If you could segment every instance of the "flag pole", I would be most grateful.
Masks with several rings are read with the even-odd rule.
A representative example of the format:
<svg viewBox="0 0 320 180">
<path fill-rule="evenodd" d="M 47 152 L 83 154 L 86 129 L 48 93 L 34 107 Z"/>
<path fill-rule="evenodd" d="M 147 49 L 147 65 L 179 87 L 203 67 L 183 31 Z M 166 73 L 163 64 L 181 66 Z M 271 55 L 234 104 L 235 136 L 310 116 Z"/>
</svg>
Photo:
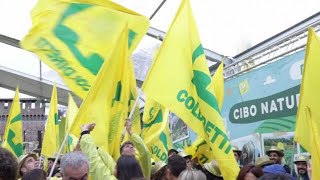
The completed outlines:
<svg viewBox="0 0 320 180">
<path fill-rule="evenodd" d="M 142 91 L 141 89 L 136 99 L 132 109 L 131 109 L 128 119 L 130 119 L 131 122 L 132 118 L 135 108 L 140 97 L 142 92 Z M 125 127 L 121 135 L 121 144 L 125 136 L 126 132 L 126 128 Z"/>
<path fill-rule="evenodd" d="M 50 180 L 53 173 L 53 172 L 58 160 L 64 146 L 68 138 L 68 135 L 70 134 L 66 133 L 65 137 L 61 145 L 57 155 L 56 154 L 55 160 L 53 166 L 52 166 L 48 177 L 49 179 Z"/>
</svg>

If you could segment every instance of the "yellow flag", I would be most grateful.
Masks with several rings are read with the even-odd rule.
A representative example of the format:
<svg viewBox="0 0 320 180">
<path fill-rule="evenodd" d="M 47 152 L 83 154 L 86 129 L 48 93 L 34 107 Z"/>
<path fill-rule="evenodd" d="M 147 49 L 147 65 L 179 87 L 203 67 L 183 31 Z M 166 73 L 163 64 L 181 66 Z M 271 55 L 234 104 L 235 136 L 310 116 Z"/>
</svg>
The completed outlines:
<svg viewBox="0 0 320 180">
<path fill-rule="evenodd" d="M 130 95 L 129 104 L 128 102 L 129 107 L 128 116 L 132 109 L 137 98 L 137 88 L 135 75 L 132 58 L 129 62 L 130 80 L 130 92 L 129 97 Z M 136 134 L 141 134 L 141 128 L 140 111 L 139 104 L 137 101 L 137 104 L 134 110 L 132 118 L 132 131 Z"/>
<path fill-rule="evenodd" d="M 144 141 L 146 145 L 149 149 L 151 153 L 152 157 L 155 161 L 166 161 L 168 157 L 167 156 L 168 150 L 170 149 L 168 144 L 172 144 L 168 127 L 168 119 L 169 111 L 158 103 L 149 98 L 148 98 L 145 104 L 143 116 L 143 130 L 141 136 Z"/>
<path fill-rule="evenodd" d="M 32 12 L 32 18 L 33 26 L 29 32 L 20 43 L 21 47 L 37 54 L 43 62 L 59 73 L 60 75 L 73 92 L 83 99 L 86 97 L 89 89 L 92 85 L 99 70 L 104 61 L 110 61 L 110 56 L 114 46 L 118 43 L 117 38 L 123 29 L 126 22 L 129 29 L 127 34 L 128 38 L 129 55 L 133 51 L 149 27 L 149 22 L 147 18 L 137 13 L 123 7 L 111 1 L 95 0 L 40 0 L 34 8 Z"/>
<path fill-rule="evenodd" d="M 183 0 L 176 16 L 154 61 L 144 85 L 143 89 L 147 97 L 155 100 L 176 114 L 191 128 L 210 145 L 221 170 L 224 179 L 233 180 L 237 177 L 239 169 L 232 152 L 230 142 L 226 133 L 223 121 L 221 117 L 218 103 L 213 93 L 209 89 L 211 79 L 207 65 L 205 55 L 199 39 L 198 34 L 191 9 L 189 0 Z"/>
<path fill-rule="evenodd" d="M 222 109 L 223 102 L 224 96 L 224 76 L 223 71 L 224 65 L 222 61 L 221 63 L 217 69 L 212 79 L 210 87 L 211 91 L 215 93 L 214 94 L 217 100 L 219 105 L 219 109 Z"/>
<path fill-rule="evenodd" d="M 211 149 L 210 147 L 203 138 L 199 137 L 191 144 L 193 145 L 189 146 L 186 146 L 184 149 L 186 154 L 188 154 L 192 155 L 192 159 L 198 158 L 197 159 L 199 164 L 203 166 L 206 162 L 207 163 L 211 162 L 214 158 L 214 154 Z"/>
<path fill-rule="evenodd" d="M 19 157 L 23 152 L 23 140 L 22 131 L 23 133 L 22 124 L 21 111 L 19 97 L 19 89 L 17 86 L 14 98 L 12 102 L 11 108 L 10 110 L 8 119 L 6 124 L 6 128 L 3 137 L 3 142 L 2 146 L 7 149 L 11 152 L 17 157 Z"/>
<path fill-rule="evenodd" d="M 92 122 L 96 123 L 95 130 L 91 134 L 94 139 L 95 144 L 107 152 L 111 155 L 114 153 L 108 150 L 114 150 L 114 145 L 120 143 L 121 134 L 124 125 L 119 122 L 124 120 L 128 112 L 129 86 L 128 56 L 127 51 L 127 28 L 126 26 L 117 40 L 118 44 L 114 49 L 113 53 L 110 60 L 104 63 L 98 75 L 96 80 L 82 104 L 76 117 L 70 129 L 70 132 L 79 138 L 81 125 Z M 120 135 L 118 135 L 119 131 Z"/>
<path fill-rule="evenodd" d="M 57 153 L 59 149 L 60 145 L 59 140 L 59 124 L 57 95 L 57 91 L 56 86 L 55 84 L 53 87 L 50 105 L 50 108 L 45 127 L 44 138 L 43 137 L 42 150 L 41 152 L 44 156 L 49 157 L 54 157 L 55 153 Z"/>
<path fill-rule="evenodd" d="M 300 98 L 297 116 L 295 133 L 294 137 L 295 141 L 299 142 L 306 150 L 310 152 L 312 159 L 312 169 L 316 169 L 320 167 L 320 114 L 319 110 L 320 100 L 320 94 L 319 96 L 320 88 L 319 79 L 320 75 L 319 71 L 320 67 L 320 39 L 313 30 L 311 27 L 308 34 L 308 39 L 305 58 L 304 67 L 301 86 L 300 91 Z M 320 179 L 320 171 L 312 171 L 312 179 Z"/>
<path fill-rule="evenodd" d="M 65 128 L 66 128 L 65 132 L 69 133 L 68 136 L 68 139 L 66 147 L 66 152 L 70 152 L 73 151 L 77 143 L 78 139 L 77 137 L 72 134 L 70 134 L 69 132 L 71 127 L 78 112 L 78 107 L 71 95 L 72 94 L 68 94 L 69 97 L 68 102 L 68 106 L 66 119 L 66 123 Z"/>
</svg>

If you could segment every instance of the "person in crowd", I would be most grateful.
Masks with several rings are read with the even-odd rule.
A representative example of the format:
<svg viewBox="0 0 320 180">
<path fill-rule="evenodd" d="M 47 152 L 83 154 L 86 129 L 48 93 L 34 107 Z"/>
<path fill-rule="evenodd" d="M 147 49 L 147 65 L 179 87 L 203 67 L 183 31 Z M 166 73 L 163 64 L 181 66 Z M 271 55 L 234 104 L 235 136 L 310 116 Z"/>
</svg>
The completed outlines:
<svg viewBox="0 0 320 180">
<path fill-rule="evenodd" d="M 52 176 L 53 177 L 61 178 L 62 176 L 60 169 L 60 166 L 59 168 L 55 168 L 53 171 Z"/>
<path fill-rule="evenodd" d="M 89 161 L 88 159 L 83 153 L 79 151 L 74 151 L 76 152 L 71 152 L 64 155 L 61 159 L 61 165 L 60 165 L 62 176 L 63 176 L 62 180 L 88 180 L 89 174 Z"/>
<path fill-rule="evenodd" d="M 308 180 L 310 179 L 308 175 L 308 171 L 307 167 L 308 161 L 309 159 L 305 156 L 301 155 L 300 154 L 294 162 L 295 166 L 296 164 L 298 175 L 298 179 L 301 180 Z"/>
<path fill-rule="evenodd" d="M 232 146 L 233 153 L 235 158 L 238 163 L 240 158 L 241 157 L 242 151 L 237 148 L 239 147 L 235 146 Z"/>
<path fill-rule="evenodd" d="M 168 152 L 168 157 L 172 156 L 173 155 L 177 155 L 178 153 L 178 151 L 174 149 L 170 149 Z"/>
<path fill-rule="evenodd" d="M 3 180 L 13 180 L 17 179 L 18 166 L 18 162 L 16 157 L 9 151 L 8 150 L 1 147 L 0 148 L 0 179 Z"/>
<path fill-rule="evenodd" d="M 207 180 L 207 179 L 204 173 L 199 170 L 187 169 L 183 171 L 182 171 L 179 176 L 178 179 L 181 180 Z"/>
<path fill-rule="evenodd" d="M 95 123 L 89 123 L 87 124 L 86 124 L 81 127 L 82 131 L 80 139 L 80 144 L 77 149 L 81 149 L 82 152 L 88 157 L 90 164 L 90 177 L 95 180 L 102 180 L 106 179 L 110 180 L 117 179 L 114 175 L 115 169 L 116 164 L 112 157 L 107 153 L 97 148 L 91 135 L 90 134 L 90 133 L 93 129 L 94 131 Z"/>
<path fill-rule="evenodd" d="M 186 165 L 186 160 L 182 157 L 178 155 L 173 155 L 168 158 L 168 162 L 166 170 L 166 180 L 177 180 L 181 172 L 183 171 L 187 168 Z"/>
<path fill-rule="evenodd" d="M 274 164 L 274 162 L 270 160 L 271 159 L 267 156 L 261 156 L 263 157 L 258 157 L 255 164 L 257 166 L 261 166 L 259 167 L 264 168 L 266 166 Z"/>
<path fill-rule="evenodd" d="M 117 162 L 115 174 L 118 179 L 118 180 L 122 180 L 139 179 L 144 179 L 143 173 L 138 161 L 137 161 L 135 157 L 131 155 L 121 155 Z"/>
<path fill-rule="evenodd" d="M 18 167 L 19 178 L 20 178 L 26 173 L 34 169 L 38 169 L 39 167 L 39 163 L 37 159 L 37 155 L 33 153 L 28 153 L 30 154 L 25 154 L 20 156 L 18 159 L 19 162 Z"/>
<path fill-rule="evenodd" d="M 293 180 L 293 179 L 289 174 L 285 174 L 281 173 L 279 174 L 264 174 L 261 178 L 260 176 L 259 180 Z"/>
<path fill-rule="evenodd" d="M 151 180 L 161 180 L 165 178 L 166 165 L 167 164 L 162 161 L 157 161 L 159 162 L 154 162 L 152 163 L 151 174 Z"/>
<path fill-rule="evenodd" d="M 217 162 L 214 160 L 210 161 L 212 162 L 206 163 L 204 164 L 202 172 L 205 174 L 208 180 L 223 180 L 223 178 Z"/>
<path fill-rule="evenodd" d="M 49 174 L 53 165 L 56 158 L 55 157 L 52 157 L 48 158 L 48 163 L 47 174 Z M 55 168 L 60 168 L 60 161 L 62 160 L 58 159 L 57 164 L 56 162 Z"/>
<path fill-rule="evenodd" d="M 22 180 L 46 180 L 47 176 L 47 174 L 44 170 L 40 169 L 34 169 L 28 172 L 23 175 Z"/>
<path fill-rule="evenodd" d="M 191 170 L 193 167 L 192 160 L 192 156 L 190 155 L 185 154 L 185 153 L 186 152 L 182 151 L 177 154 L 182 157 L 186 160 L 187 169 Z"/>
<path fill-rule="evenodd" d="M 237 177 L 237 180 L 255 180 L 262 176 L 264 173 L 261 167 L 260 166 L 256 166 L 252 164 L 248 164 L 241 168 L 241 169 Z"/>
<path fill-rule="evenodd" d="M 284 154 L 282 150 L 281 150 L 276 146 L 271 146 L 271 148 L 267 151 L 266 152 L 267 156 L 268 155 L 270 159 L 271 160 L 276 164 L 277 164 L 281 165 L 282 163 L 282 159 L 284 156 Z M 290 174 L 290 167 L 287 165 L 283 165 L 283 166 L 286 171 L 286 172 Z"/>
<path fill-rule="evenodd" d="M 135 156 L 135 149 L 137 148 L 139 154 L 139 158 L 138 156 L 137 159 L 139 162 L 143 172 L 144 176 L 149 179 L 151 175 L 151 155 L 147 147 L 142 139 L 139 135 L 133 133 L 131 128 L 132 126 L 132 122 L 130 119 L 126 119 L 126 121 L 125 126 L 127 131 L 130 136 L 130 141 L 125 142 L 120 148 L 120 151 L 121 155 L 126 155 Z"/>
</svg>

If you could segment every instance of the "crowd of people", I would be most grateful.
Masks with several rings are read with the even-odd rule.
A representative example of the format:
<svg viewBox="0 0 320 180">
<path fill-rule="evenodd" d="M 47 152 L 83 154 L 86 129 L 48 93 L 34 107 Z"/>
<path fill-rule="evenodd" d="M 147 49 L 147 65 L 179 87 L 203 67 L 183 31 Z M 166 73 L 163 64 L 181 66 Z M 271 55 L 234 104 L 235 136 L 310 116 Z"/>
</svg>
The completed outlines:
<svg viewBox="0 0 320 180">
<path fill-rule="evenodd" d="M 57 157 L 48 158 L 47 168 L 44 169 L 43 164 L 44 160 L 38 158 L 37 154 L 31 153 L 23 155 L 17 159 L 14 155 L 4 148 L 0 148 L 0 180 L 14 180 L 18 179 L 27 180 L 43 180 L 48 178 L 51 170 L 53 171 L 50 179 L 75 180 L 85 180 L 89 179 L 98 180 L 114 179 L 125 180 L 143 180 L 147 179 L 158 180 L 175 180 L 179 179 L 188 180 L 219 180 L 224 179 L 221 173 L 218 163 L 214 160 L 201 166 L 197 161 L 197 158 L 193 158 L 182 151 L 180 152 L 174 149 L 168 150 L 168 158 L 167 162 L 153 162 L 149 151 L 142 139 L 131 131 L 131 121 L 126 121 L 126 130 L 130 136 L 130 140 L 123 143 L 120 148 L 121 157 L 116 161 L 106 152 L 101 150 L 95 145 L 90 133 L 94 130 L 95 124 L 92 123 L 82 126 L 82 132 L 79 141 L 79 146 L 72 152 L 64 154 L 61 158 Z M 240 169 L 237 180 L 253 180 L 257 179 L 268 180 L 290 180 L 294 179 L 303 180 L 307 180 L 311 179 L 311 169 L 308 165 L 309 160 L 308 157 L 300 155 L 294 162 L 298 173 L 290 172 L 290 167 L 284 163 L 284 152 L 277 147 L 273 146 L 266 152 L 267 156 L 259 157 L 254 164 L 249 164 L 242 166 L 239 165 Z M 234 158 L 239 162 L 239 158 L 244 155 L 238 148 L 233 147 Z M 55 158 L 59 158 L 53 168 Z M 136 149 L 139 155 L 137 156 Z"/>
</svg>

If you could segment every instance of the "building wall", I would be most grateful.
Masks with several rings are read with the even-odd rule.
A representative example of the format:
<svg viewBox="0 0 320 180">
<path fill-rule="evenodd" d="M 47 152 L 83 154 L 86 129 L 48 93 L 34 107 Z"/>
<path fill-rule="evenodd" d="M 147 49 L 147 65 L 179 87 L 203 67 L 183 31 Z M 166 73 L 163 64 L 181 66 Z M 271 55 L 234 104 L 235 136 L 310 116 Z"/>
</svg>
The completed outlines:
<svg viewBox="0 0 320 180">
<path fill-rule="evenodd" d="M 45 114 L 45 103 L 40 101 L 36 99 L 20 99 L 21 105 L 21 112 L 23 124 L 24 141 L 27 142 L 27 146 L 32 142 L 37 145 L 42 139 L 45 126 L 46 117 Z M 1 137 L 3 136 L 6 124 L 8 118 L 11 105 L 12 101 L 12 99 L 0 99 L 0 133 Z"/>
</svg>

